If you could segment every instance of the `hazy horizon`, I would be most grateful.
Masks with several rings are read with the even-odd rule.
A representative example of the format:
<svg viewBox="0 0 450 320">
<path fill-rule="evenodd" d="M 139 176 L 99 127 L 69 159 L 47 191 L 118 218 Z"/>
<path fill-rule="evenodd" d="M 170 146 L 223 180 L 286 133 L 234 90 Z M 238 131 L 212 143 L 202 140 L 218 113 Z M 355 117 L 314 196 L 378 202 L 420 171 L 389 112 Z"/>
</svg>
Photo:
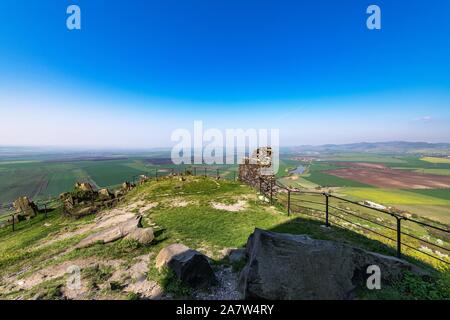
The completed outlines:
<svg viewBox="0 0 450 320">
<path fill-rule="evenodd" d="M 61 145 L 57 146 L 45 145 L 0 145 L 0 149 L 28 149 L 32 150 L 37 149 L 41 150 L 44 149 L 59 151 L 97 151 L 101 152 L 116 151 L 131 151 L 129 152 L 138 151 L 140 152 L 145 151 L 170 151 L 173 146 L 155 147 L 143 147 L 137 148 L 98 146 L 79 146 Z M 332 146 L 340 146 L 364 144 L 392 144 L 396 143 L 415 144 L 421 144 L 438 145 L 442 144 L 446 145 L 450 145 L 450 141 L 445 142 L 443 141 L 439 142 L 417 141 L 391 140 L 385 141 L 364 141 L 335 144 L 331 143 L 321 144 L 309 144 L 287 145 L 280 145 L 280 148 L 310 147 L 315 148 L 329 145 Z M 207 144 L 205 142 L 204 148 Z"/>
</svg>

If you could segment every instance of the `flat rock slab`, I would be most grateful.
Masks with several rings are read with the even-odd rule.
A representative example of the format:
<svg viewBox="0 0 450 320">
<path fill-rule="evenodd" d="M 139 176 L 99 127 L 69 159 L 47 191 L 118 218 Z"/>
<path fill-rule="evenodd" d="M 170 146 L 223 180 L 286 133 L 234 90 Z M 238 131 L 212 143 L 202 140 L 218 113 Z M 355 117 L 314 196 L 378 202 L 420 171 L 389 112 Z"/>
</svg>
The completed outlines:
<svg viewBox="0 0 450 320">
<path fill-rule="evenodd" d="M 98 232 L 91 235 L 82 240 L 76 247 L 81 248 L 87 247 L 98 242 L 103 243 L 107 243 L 115 241 L 128 235 L 140 227 L 141 223 L 141 216 L 137 216 L 126 221 L 110 227 Z"/>
</svg>

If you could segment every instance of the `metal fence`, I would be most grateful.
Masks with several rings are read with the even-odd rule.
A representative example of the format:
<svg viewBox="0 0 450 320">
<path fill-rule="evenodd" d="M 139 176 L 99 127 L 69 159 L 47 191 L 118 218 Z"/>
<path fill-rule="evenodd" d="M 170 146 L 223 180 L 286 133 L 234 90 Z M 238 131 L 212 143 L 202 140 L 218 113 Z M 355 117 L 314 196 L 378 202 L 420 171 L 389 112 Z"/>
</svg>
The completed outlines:
<svg viewBox="0 0 450 320">
<path fill-rule="evenodd" d="M 448 256 L 450 252 L 449 246 L 443 243 L 434 243 L 425 238 L 420 238 L 412 233 L 412 230 L 422 227 L 429 232 L 450 241 L 450 228 L 406 216 L 390 210 L 378 208 L 337 196 L 327 192 L 303 191 L 289 188 L 280 184 L 274 179 L 260 179 L 260 185 L 259 190 L 267 202 L 280 205 L 286 209 L 288 215 L 295 213 L 309 214 L 323 221 L 326 228 L 335 225 L 348 230 L 352 226 L 365 232 L 372 233 L 395 245 L 397 257 L 402 258 L 402 248 L 407 248 L 416 252 L 450 265 L 450 261 L 436 251 Z M 407 243 L 401 240 L 405 237 L 415 240 L 420 246 L 418 247 L 411 245 L 412 241 Z M 436 250 L 419 250 L 423 246 L 428 246 Z"/>
<path fill-rule="evenodd" d="M 146 176 L 147 178 L 152 179 L 153 178 L 157 180 L 164 177 L 177 175 L 210 177 L 220 179 L 224 179 L 229 180 L 236 181 L 237 175 L 235 170 L 230 170 L 212 167 L 200 166 L 179 166 L 181 167 L 160 168 L 156 168 L 151 171 L 138 175 L 132 176 L 132 181 L 135 185 L 139 182 L 142 176 Z"/>
</svg>

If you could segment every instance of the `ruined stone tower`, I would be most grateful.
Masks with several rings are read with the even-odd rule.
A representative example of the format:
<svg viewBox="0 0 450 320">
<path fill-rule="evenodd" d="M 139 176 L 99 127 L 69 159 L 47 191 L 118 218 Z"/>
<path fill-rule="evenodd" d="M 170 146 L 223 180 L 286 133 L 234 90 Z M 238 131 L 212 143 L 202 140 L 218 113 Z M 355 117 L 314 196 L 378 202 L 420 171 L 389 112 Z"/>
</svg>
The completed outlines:
<svg viewBox="0 0 450 320">
<path fill-rule="evenodd" d="M 273 172 L 272 165 L 272 147 L 263 147 L 255 150 L 251 157 L 244 157 L 241 164 L 239 164 L 239 180 L 244 182 L 252 186 L 257 188 L 261 187 L 270 190 L 270 181 L 273 181 L 275 177 Z M 262 190 L 267 191 L 269 190 Z"/>
</svg>

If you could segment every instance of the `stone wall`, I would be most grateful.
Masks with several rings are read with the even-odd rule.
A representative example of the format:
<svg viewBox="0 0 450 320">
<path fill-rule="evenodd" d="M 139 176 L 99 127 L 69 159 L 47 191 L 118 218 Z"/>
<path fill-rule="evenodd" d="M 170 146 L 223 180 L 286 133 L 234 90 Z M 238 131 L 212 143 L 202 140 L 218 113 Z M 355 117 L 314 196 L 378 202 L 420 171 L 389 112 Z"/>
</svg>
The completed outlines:
<svg viewBox="0 0 450 320">
<path fill-rule="evenodd" d="M 244 157 L 241 164 L 239 164 L 239 180 L 248 184 L 258 189 L 261 188 L 264 193 L 270 193 L 271 188 L 274 184 L 275 176 L 272 169 L 272 149 L 269 147 L 265 147 L 263 148 L 259 148 L 254 151 L 251 157 Z"/>
</svg>

